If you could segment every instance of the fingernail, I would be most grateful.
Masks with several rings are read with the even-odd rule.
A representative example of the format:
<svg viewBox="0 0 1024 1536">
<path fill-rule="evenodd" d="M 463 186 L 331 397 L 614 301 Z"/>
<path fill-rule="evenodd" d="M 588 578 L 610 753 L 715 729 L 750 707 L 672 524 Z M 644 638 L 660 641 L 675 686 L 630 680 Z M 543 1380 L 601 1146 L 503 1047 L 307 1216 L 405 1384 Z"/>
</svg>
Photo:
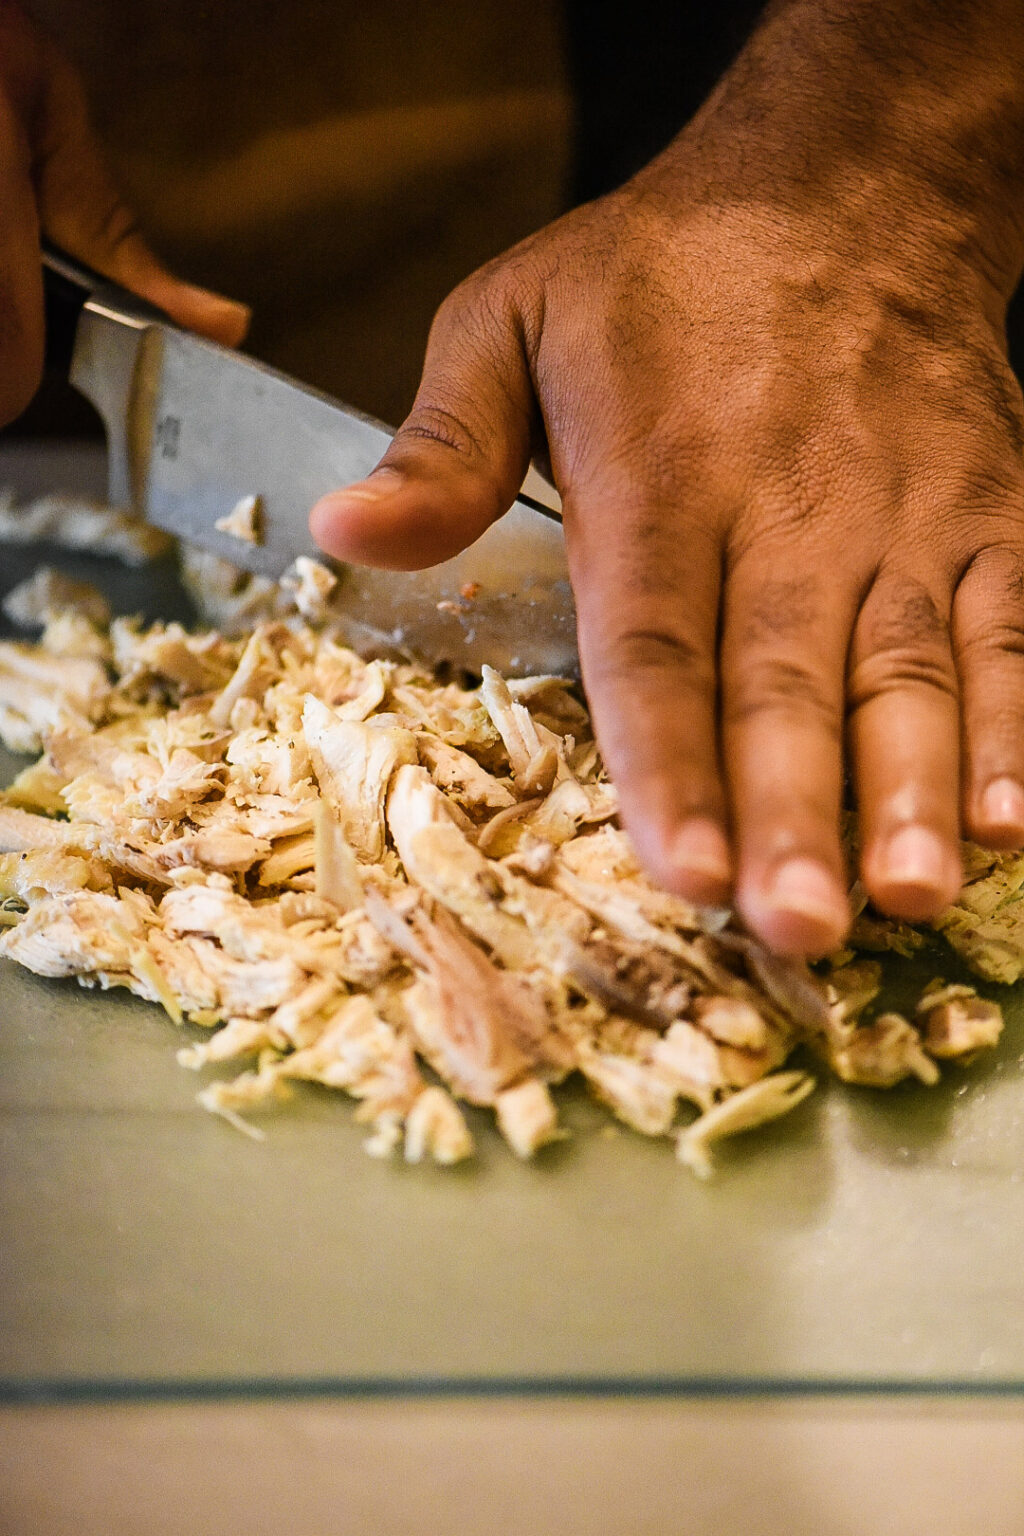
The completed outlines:
<svg viewBox="0 0 1024 1536">
<path fill-rule="evenodd" d="M 360 483 L 331 494 L 330 502 L 340 502 L 353 501 L 369 503 L 376 503 L 386 499 L 393 494 L 394 486 L 390 485 L 367 483 Z"/>
<path fill-rule="evenodd" d="M 203 301 L 215 305 L 225 313 L 229 314 L 248 325 L 252 317 L 252 307 L 245 303 L 199 285 L 187 285 L 196 296 Z"/>
<path fill-rule="evenodd" d="M 391 465 L 378 465 L 365 480 L 340 487 L 323 498 L 321 503 L 328 505 L 350 501 L 369 503 L 376 503 L 392 497 L 405 478 L 400 470 Z"/>
<path fill-rule="evenodd" d="M 169 311 L 183 322 L 227 346 L 234 347 L 242 343 L 248 332 L 253 312 L 248 305 L 194 284 L 188 284 L 154 294 L 156 302 L 162 302 Z"/>
<path fill-rule="evenodd" d="M 909 825 L 901 828 L 891 836 L 884 848 L 881 861 L 883 877 L 894 884 L 920 887 L 938 891 L 944 890 L 949 880 L 949 854 L 941 839 L 928 828 L 917 825 Z"/>
<path fill-rule="evenodd" d="M 792 858 L 780 865 L 769 882 L 766 892 L 767 905 L 777 911 L 805 917 L 830 929 L 844 929 L 848 921 L 848 911 L 845 896 L 835 877 L 825 866 L 810 858 Z"/>
<path fill-rule="evenodd" d="M 732 875 L 730 853 L 724 833 L 715 822 L 704 818 L 694 818 L 684 823 L 673 840 L 671 851 L 671 861 L 674 868 L 685 874 L 703 877 L 723 886 L 728 885 Z"/>
<path fill-rule="evenodd" d="M 983 793 L 981 801 L 981 816 L 985 825 L 992 828 L 1024 829 L 1024 790 L 1018 782 L 1009 776 L 1004 776 L 990 782 Z"/>
<path fill-rule="evenodd" d="M 324 497 L 314 505 L 309 514 L 309 528 L 311 536 L 316 543 L 330 553 L 341 554 L 331 547 L 337 532 L 334 497 Z"/>
</svg>

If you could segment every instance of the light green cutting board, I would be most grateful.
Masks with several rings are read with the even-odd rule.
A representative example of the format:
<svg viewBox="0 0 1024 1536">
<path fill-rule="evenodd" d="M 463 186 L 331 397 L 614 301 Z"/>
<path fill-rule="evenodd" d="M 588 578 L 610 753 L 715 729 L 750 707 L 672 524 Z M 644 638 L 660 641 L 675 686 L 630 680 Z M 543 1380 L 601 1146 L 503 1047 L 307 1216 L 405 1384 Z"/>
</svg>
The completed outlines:
<svg viewBox="0 0 1024 1536">
<path fill-rule="evenodd" d="M 345 1097 L 310 1088 L 262 1119 L 268 1140 L 254 1144 L 194 1104 L 200 1080 L 173 1059 L 184 1037 L 155 1006 L 34 978 L 0 963 L 0 1395 L 162 1391 L 406 1390 L 461 1385 L 487 1390 L 559 1388 L 653 1390 L 878 1386 L 1024 1388 L 1024 997 L 1004 992 L 1008 1025 L 1001 1048 L 967 1071 L 951 1069 L 935 1090 L 909 1084 L 890 1093 L 828 1085 L 785 1120 L 725 1147 L 716 1179 L 704 1185 L 675 1163 L 670 1146 L 616 1130 L 581 1092 L 567 1095 L 573 1139 L 522 1165 L 500 1143 L 482 1112 L 471 1116 L 480 1158 L 457 1171 L 371 1161 Z M 898 964 L 892 985 L 911 994 L 936 967 L 933 959 Z M 150 602 L 150 594 L 113 573 L 112 592 L 132 605 Z"/>
</svg>

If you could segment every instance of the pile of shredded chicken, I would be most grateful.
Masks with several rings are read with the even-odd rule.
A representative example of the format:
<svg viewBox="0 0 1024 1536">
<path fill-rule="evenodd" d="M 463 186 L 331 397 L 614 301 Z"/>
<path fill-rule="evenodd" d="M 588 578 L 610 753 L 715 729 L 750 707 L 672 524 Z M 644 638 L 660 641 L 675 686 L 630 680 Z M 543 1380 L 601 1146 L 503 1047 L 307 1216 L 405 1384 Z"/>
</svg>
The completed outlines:
<svg viewBox="0 0 1024 1536">
<path fill-rule="evenodd" d="M 820 974 L 772 956 L 723 913 L 702 912 L 648 884 L 621 829 L 586 712 L 569 682 L 548 676 L 508 682 L 490 670 L 475 689 L 442 682 L 412 665 L 365 659 L 296 618 L 259 623 L 246 639 L 134 623 L 62 604 L 58 586 L 39 644 L 0 643 L 0 735 L 13 752 L 42 754 L 0 799 L 0 954 L 45 977 L 76 977 L 84 986 L 125 987 L 210 1034 L 178 1052 L 187 1068 L 238 1067 L 202 1088 L 200 1103 L 257 1136 L 245 1114 L 282 1098 L 295 1078 L 342 1089 L 357 1099 L 370 1153 L 455 1163 L 474 1152 L 461 1102 L 492 1109 L 503 1137 L 521 1158 L 564 1134 L 552 1088 L 576 1072 L 623 1123 L 648 1136 L 673 1138 L 681 1162 L 706 1175 L 715 1140 L 785 1114 L 814 1087 L 804 1070 L 779 1070 L 797 1045 L 806 1044 L 845 1081 L 886 1087 L 910 1076 L 934 1084 L 941 1059 L 966 1058 L 999 1039 L 1001 1010 L 965 986 L 931 985 L 912 1018 L 875 1010 L 881 966 L 857 950 L 914 948 L 919 934 L 861 913 L 850 948 Z M 962 901 L 937 926 L 984 975 L 1010 981 L 1024 972 L 1024 860 L 972 852 Z"/>
</svg>

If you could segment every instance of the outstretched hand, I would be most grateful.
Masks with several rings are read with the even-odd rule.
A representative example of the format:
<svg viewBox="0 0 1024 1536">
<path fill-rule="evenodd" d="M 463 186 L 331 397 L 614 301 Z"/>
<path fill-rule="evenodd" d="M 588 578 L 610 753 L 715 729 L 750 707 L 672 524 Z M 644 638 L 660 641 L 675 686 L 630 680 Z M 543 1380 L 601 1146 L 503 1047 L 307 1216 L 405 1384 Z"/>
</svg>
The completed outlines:
<svg viewBox="0 0 1024 1536">
<path fill-rule="evenodd" d="M 752 930 L 782 952 L 819 956 L 840 944 L 850 920 L 840 824 L 845 766 L 853 777 L 861 821 L 861 880 L 880 910 L 913 921 L 935 916 L 960 887 L 960 830 L 996 848 L 1024 841 L 1024 403 L 1004 352 L 1003 315 L 1019 269 L 1017 234 L 988 236 L 968 196 L 932 175 L 938 135 L 931 117 L 927 167 L 873 144 L 849 149 L 849 125 L 833 128 L 844 154 L 827 150 L 829 107 L 748 110 L 765 93 L 763 59 L 777 57 L 810 4 L 779 8 L 783 42 L 769 27 L 701 116 L 660 159 L 620 191 L 570 214 L 469 278 L 438 312 L 415 405 L 379 468 L 365 481 L 318 503 L 311 526 L 321 546 L 340 559 L 405 568 L 438 562 L 470 543 L 512 502 L 534 451 L 546 452 L 563 504 L 584 682 L 626 823 L 648 871 L 668 888 L 701 903 L 734 900 Z"/>
</svg>

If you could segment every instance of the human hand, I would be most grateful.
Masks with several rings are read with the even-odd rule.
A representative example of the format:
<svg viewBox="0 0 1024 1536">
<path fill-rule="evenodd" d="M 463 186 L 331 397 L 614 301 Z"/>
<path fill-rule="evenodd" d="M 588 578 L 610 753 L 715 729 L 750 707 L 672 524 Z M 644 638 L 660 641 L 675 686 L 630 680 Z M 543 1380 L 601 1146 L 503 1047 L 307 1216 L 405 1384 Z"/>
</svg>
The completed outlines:
<svg viewBox="0 0 1024 1536">
<path fill-rule="evenodd" d="M 785 109 L 766 131 L 764 112 L 749 132 L 751 60 L 661 159 L 620 191 L 569 215 L 472 276 L 441 306 L 414 408 L 378 469 L 360 485 L 324 498 L 312 515 L 314 537 L 339 559 L 403 568 L 438 562 L 474 540 L 513 500 L 533 449 L 546 449 L 563 506 L 584 681 L 626 823 L 648 871 L 668 888 L 701 903 L 734 899 L 751 929 L 779 951 L 817 956 L 840 944 L 849 921 L 840 821 L 845 760 L 855 784 L 861 819 L 861 879 L 880 910 L 911 921 L 933 917 L 960 888 L 960 829 L 995 847 L 1024 842 L 1024 402 L 1005 355 L 1002 318 L 1019 269 L 1019 223 L 992 231 L 960 188 L 951 200 L 927 173 L 827 132 L 828 114 Z"/>
<path fill-rule="evenodd" d="M 249 324 L 247 307 L 175 278 L 149 250 L 132 215 L 117 192 L 91 128 L 82 83 L 49 36 L 11 0 L 0 0 L 0 289 L 0 426 L 19 415 L 37 388 L 43 359 L 43 316 L 39 239 L 42 233 L 76 257 L 160 307 L 181 324 L 230 346 L 241 341 Z"/>
</svg>

